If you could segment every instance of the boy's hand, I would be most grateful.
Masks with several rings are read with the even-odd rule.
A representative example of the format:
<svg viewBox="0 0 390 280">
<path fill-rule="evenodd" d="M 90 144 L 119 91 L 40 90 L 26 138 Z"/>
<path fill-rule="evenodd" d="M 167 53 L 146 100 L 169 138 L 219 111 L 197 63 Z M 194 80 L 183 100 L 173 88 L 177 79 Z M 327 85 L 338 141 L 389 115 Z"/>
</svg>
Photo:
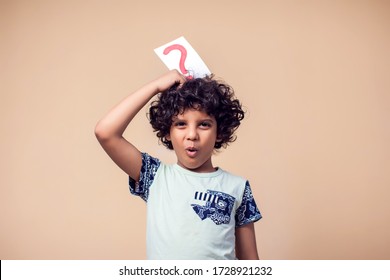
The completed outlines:
<svg viewBox="0 0 390 280">
<path fill-rule="evenodd" d="M 178 70 L 170 70 L 170 71 L 161 76 L 155 80 L 154 81 L 155 86 L 158 93 L 164 91 L 168 89 L 173 85 L 177 83 L 179 84 L 179 86 L 183 84 L 186 80 L 186 77 L 181 74 Z"/>
</svg>

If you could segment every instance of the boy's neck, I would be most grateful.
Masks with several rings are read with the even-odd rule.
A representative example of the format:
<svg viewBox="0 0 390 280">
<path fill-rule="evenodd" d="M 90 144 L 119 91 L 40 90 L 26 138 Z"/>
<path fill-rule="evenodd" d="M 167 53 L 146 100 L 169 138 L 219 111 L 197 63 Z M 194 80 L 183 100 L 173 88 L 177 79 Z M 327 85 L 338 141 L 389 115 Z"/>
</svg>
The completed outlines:
<svg viewBox="0 0 390 280">
<path fill-rule="evenodd" d="M 180 162 L 178 160 L 177 165 L 187 170 L 198 173 L 210 173 L 214 172 L 218 170 L 218 167 L 214 167 L 210 158 L 210 160 L 206 162 L 200 166 L 196 168 L 190 168 L 184 165 Z"/>
</svg>

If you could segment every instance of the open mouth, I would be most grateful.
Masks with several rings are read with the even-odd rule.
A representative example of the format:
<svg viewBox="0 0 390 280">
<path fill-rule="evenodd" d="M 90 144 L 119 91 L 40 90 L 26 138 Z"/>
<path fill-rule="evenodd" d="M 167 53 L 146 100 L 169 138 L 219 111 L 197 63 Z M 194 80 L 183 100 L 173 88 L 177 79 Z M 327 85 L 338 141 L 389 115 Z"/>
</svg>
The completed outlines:
<svg viewBox="0 0 390 280">
<path fill-rule="evenodd" d="M 199 150 L 194 147 L 188 147 L 190 148 L 186 148 L 187 155 L 190 157 L 195 157 L 198 151 Z"/>
</svg>

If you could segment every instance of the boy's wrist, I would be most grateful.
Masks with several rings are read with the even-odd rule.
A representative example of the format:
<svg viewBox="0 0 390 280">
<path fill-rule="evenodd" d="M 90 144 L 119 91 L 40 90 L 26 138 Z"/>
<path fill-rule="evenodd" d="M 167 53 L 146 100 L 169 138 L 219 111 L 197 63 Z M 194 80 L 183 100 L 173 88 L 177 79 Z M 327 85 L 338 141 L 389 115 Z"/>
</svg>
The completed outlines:
<svg viewBox="0 0 390 280">
<path fill-rule="evenodd" d="M 172 86 L 177 83 L 179 84 L 183 84 L 186 80 L 186 78 L 176 70 L 171 70 L 153 81 L 149 84 L 153 84 L 155 89 L 155 94 L 162 92 L 169 89 Z"/>
<path fill-rule="evenodd" d="M 158 82 L 157 80 L 154 80 L 149 83 L 145 85 L 145 87 L 146 91 L 150 93 L 150 97 L 152 97 L 160 92 L 160 91 L 159 87 Z"/>
</svg>

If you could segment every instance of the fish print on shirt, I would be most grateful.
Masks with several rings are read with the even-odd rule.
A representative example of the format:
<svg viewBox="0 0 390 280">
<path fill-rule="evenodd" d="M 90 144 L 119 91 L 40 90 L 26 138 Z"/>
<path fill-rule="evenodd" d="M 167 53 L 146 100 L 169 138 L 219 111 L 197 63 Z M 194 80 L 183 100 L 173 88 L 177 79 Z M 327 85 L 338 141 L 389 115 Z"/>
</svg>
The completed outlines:
<svg viewBox="0 0 390 280">
<path fill-rule="evenodd" d="M 195 196 L 194 199 L 201 201 L 205 204 L 203 205 L 195 204 L 191 204 L 192 207 L 196 214 L 203 220 L 208 218 L 212 220 L 216 225 L 226 224 L 230 224 L 231 215 L 235 199 L 234 197 L 228 194 L 221 192 L 210 190 L 205 191 L 207 192 L 195 192 Z"/>
</svg>

